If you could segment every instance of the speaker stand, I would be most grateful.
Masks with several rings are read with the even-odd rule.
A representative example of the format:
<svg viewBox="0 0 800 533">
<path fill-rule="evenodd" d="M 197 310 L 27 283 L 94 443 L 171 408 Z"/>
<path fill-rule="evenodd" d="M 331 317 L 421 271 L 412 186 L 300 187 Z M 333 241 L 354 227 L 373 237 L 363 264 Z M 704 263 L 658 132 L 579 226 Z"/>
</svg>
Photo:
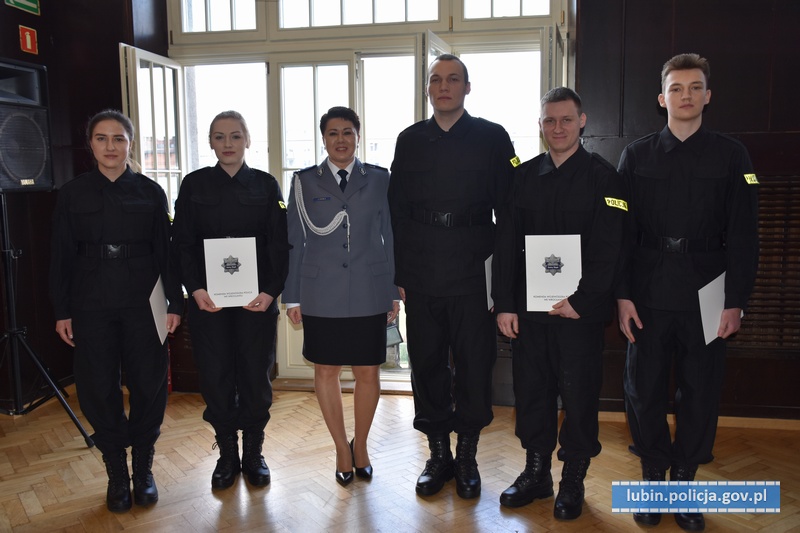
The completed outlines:
<svg viewBox="0 0 800 533">
<path fill-rule="evenodd" d="M 87 447 L 92 448 L 95 444 L 70 407 L 61 391 L 40 358 L 30 346 L 26 339 L 26 328 L 18 328 L 16 318 L 15 278 L 12 263 L 18 257 L 12 248 L 9 229 L 6 194 L 0 191 L 0 208 L 2 219 L 2 253 L 4 260 L 4 276 L 6 292 L 6 311 L 8 330 L 0 339 L 9 351 L 11 368 L 13 376 L 14 398 L 14 408 L 8 411 L 2 410 L 1 413 L 14 415 L 27 414 L 52 396 L 33 402 L 27 406 L 23 406 L 20 364 L 20 347 L 24 348 L 22 352 L 26 354 L 34 364 L 51 389 L 53 395 L 57 397 L 62 406 L 84 438 Z"/>
</svg>

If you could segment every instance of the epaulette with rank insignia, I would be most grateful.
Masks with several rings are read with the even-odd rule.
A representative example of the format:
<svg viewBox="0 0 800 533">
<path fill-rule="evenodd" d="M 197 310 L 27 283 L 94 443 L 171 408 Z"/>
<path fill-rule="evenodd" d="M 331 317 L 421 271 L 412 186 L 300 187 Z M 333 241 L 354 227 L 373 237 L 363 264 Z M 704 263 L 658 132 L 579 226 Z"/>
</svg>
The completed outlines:
<svg viewBox="0 0 800 533">
<path fill-rule="evenodd" d="M 297 170 L 293 173 L 302 173 L 317 168 L 318 165 L 314 165 L 301 169 Z"/>
<path fill-rule="evenodd" d="M 373 164 L 369 163 L 363 163 L 363 165 L 364 167 L 376 169 L 381 170 L 387 171 L 389 170 L 385 168 L 378 165 Z"/>
</svg>

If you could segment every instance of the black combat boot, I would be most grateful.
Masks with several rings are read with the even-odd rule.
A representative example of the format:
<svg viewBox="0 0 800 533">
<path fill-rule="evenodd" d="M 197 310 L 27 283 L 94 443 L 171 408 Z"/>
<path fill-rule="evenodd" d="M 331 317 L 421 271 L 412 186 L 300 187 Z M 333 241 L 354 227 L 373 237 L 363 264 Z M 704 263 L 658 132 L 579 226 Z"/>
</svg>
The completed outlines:
<svg viewBox="0 0 800 533">
<path fill-rule="evenodd" d="M 259 487 L 266 486 L 271 482 L 270 471 L 262 455 L 262 447 L 264 439 L 264 431 L 243 431 L 243 445 L 241 465 L 241 471 L 246 477 L 250 484 Z"/>
<path fill-rule="evenodd" d="M 131 498 L 130 479 L 127 461 L 127 453 L 125 449 L 119 451 L 103 455 L 103 460 L 105 464 L 108 477 L 107 498 L 106 502 L 108 510 L 112 512 L 121 512 L 128 511 L 132 506 Z"/>
<path fill-rule="evenodd" d="M 213 488 L 224 489 L 232 486 L 241 469 L 238 446 L 238 436 L 235 432 L 231 434 L 219 435 L 215 435 L 216 441 L 214 446 L 219 448 L 220 455 L 213 473 L 211 483 Z"/>
<path fill-rule="evenodd" d="M 581 515 L 584 498 L 584 486 L 583 482 L 590 463 L 590 458 L 567 461 L 565 461 L 562 470 L 562 477 L 559 488 L 559 491 L 556 497 L 554 509 L 554 517 L 558 519 L 569 520 L 576 519 Z"/>
<path fill-rule="evenodd" d="M 683 529 L 689 531 L 702 531 L 705 527 L 705 521 L 702 513 L 676 513 L 674 516 L 676 523 Z M 672 465 L 670 472 L 670 481 L 694 481 L 697 466 L 685 465 Z"/>
<path fill-rule="evenodd" d="M 154 446 L 142 448 L 134 447 L 132 451 L 133 483 L 133 492 L 134 502 L 140 506 L 144 506 L 152 504 L 158 501 L 158 491 L 152 473 L 152 467 L 154 452 Z"/>
<path fill-rule="evenodd" d="M 426 463 L 426 467 L 419 477 L 416 486 L 416 493 L 423 496 L 428 496 L 436 494 L 441 490 L 445 483 L 454 477 L 453 458 L 450 446 L 450 437 L 448 433 L 444 435 L 429 435 L 428 438 L 431 457 Z"/>
<path fill-rule="evenodd" d="M 642 460 L 642 479 L 645 481 L 665 481 L 666 477 L 666 472 L 654 465 L 646 463 Z M 633 520 L 637 523 L 649 526 L 655 526 L 659 524 L 661 520 L 661 513 L 648 512 L 646 513 L 633 513 Z"/>
<path fill-rule="evenodd" d="M 512 485 L 500 495 L 500 504 L 509 507 L 519 507 L 529 504 L 538 498 L 543 499 L 553 495 L 553 482 L 551 472 L 551 455 L 529 450 L 526 453 L 526 464 L 525 469 L 518 477 Z"/>
<path fill-rule="evenodd" d="M 454 474 L 456 481 L 456 487 L 458 496 L 464 499 L 469 499 L 479 497 L 481 490 L 481 480 L 476 459 L 477 447 L 479 439 L 479 434 L 459 434 L 457 440 L 456 456 L 454 463 Z"/>
</svg>

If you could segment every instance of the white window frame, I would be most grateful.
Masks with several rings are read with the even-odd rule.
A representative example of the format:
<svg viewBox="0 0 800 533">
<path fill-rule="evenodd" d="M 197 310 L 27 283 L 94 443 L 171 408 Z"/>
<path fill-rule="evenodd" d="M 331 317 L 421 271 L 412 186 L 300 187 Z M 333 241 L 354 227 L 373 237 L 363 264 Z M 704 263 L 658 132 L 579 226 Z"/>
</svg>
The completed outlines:
<svg viewBox="0 0 800 533">
<path fill-rule="evenodd" d="M 145 156 L 144 138 L 141 133 L 141 117 L 139 107 L 139 64 L 142 60 L 174 70 L 174 85 L 176 113 L 175 120 L 176 132 L 167 131 L 167 140 L 174 133 L 177 150 L 177 168 L 155 169 L 156 173 L 163 173 L 176 177 L 178 185 L 186 173 L 187 165 L 186 153 L 184 87 L 183 69 L 181 64 L 170 59 L 120 42 L 119 48 L 122 97 L 122 111 L 132 120 L 134 127 L 134 148 L 137 162 L 142 166 L 142 172 L 156 181 L 155 177 L 148 174 L 148 169 L 144 168 Z M 172 190 L 173 179 L 168 179 L 165 190 L 168 200 L 177 196 L 177 190 Z M 151 87 L 151 107 L 155 107 L 152 101 L 154 93 Z M 169 212 L 173 212 L 173 204 L 169 201 Z M 167 124 L 166 115 L 170 111 L 165 105 L 165 121 Z M 154 121 L 151 127 L 153 132 L 157 131 Z M 157 158 L 156 147 L 153 147 L 154 157 Z M 164 79 L 164 91 L 169 90 Z"/>
<path fill-rule="evenodd" d="M 219 44 L 226 45 L 234 42 L 241 43 L 265 42 L 267 38 L 267 2 L 263 0 L 255 0 L 256 15 L 255 20 L 257 27 L 253 30 L 240 30 L 197 32 L 183 32 L 182 0 L 167 0 L 167 11 L 170 45 L 196 45 Z"/>
</svg>

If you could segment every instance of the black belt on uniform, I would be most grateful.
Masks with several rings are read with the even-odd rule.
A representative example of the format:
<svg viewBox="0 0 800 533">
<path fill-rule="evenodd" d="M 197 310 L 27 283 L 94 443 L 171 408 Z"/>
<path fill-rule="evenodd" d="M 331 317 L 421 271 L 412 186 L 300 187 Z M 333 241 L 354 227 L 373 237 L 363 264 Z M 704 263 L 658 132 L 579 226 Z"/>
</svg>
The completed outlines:
<svg viewBox="0 0 800 533">
<path fill-rule="evenodd" d="M 116 244 L 103 244 L 79 243 L 78 248 L 79 255 L 87 257 L 97 258 L 105 260 L 114 259 L 121 259 L 151 255 L 153 251 L 150 243 Z"/>
<path fill-rule="evenodd" d="M 446 213 L 419 208 L 412 208 L 411 215 L 412 219 L 427 225 L 449 227 L 463 227 L 489 225 L 492 222 L 491 211 L 485 211 L 473 213 Z"/>
<path fill-rule="evenodd" d="M 637 241 L 639 246 L 643 248 L 669 253 L 686 253 L 716 251 L 721 250 L 725 248 L 725 239 L 721 234 L 713 237 L 692 239 L 687 238 L 665 237 L 658 237 L 641 233 Z"/>
</svg>

